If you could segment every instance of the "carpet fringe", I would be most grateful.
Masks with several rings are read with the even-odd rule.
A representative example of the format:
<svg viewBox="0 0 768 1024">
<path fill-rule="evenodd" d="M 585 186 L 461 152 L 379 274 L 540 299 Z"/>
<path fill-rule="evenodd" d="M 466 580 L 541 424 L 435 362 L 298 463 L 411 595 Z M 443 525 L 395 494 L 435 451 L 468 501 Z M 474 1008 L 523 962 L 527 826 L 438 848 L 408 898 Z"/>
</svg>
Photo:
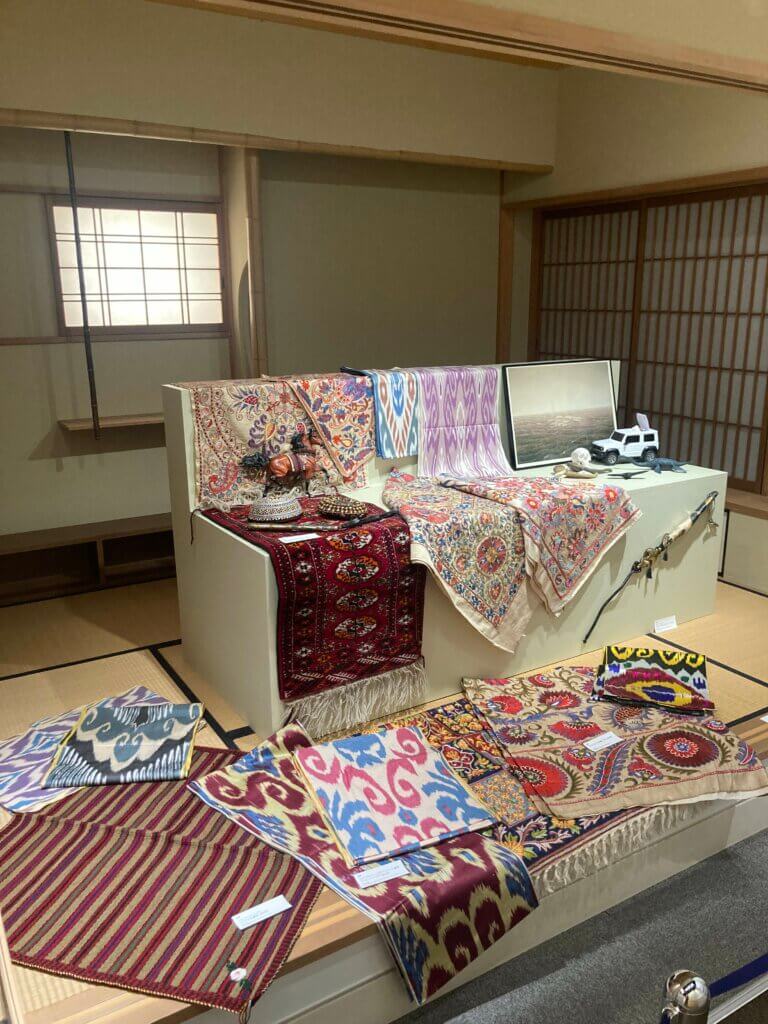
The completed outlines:
<svg viewBox="0 0 768 1024">
<path fill-rule="evenodd" d="M 424 659 L 420 658 L 415 663 L 372 677 L 337 687 L 332 690 L 284 704 L 285 723 L 299 721 L 313 739 L 370 722 L 374 719 L 404 711 L 427 700 L 427 677 Z"/>
<path fill-rule="evenodd" d="M 586 841 L 576 849 L 542 866 L 538 872 L 534 863 L 529 870 L 539 899 L 543 899 L 563 888 L 617 862 L 666 835 L 694 814 L 690 814 L 691 805 L 658 805 L 607 830 L 598 836 Z"/>
</svg>

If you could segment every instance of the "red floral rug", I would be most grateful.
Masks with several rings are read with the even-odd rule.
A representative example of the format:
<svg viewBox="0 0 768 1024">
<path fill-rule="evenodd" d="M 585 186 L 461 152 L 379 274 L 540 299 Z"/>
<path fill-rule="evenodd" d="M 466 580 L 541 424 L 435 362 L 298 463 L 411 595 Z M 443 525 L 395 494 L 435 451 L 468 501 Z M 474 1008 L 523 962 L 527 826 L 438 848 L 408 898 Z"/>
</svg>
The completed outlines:
<svg viewBox="0 0 768 1024">
<path fill-rule="evenodd" d="M 211 509 L 201 514 L 269 553 L 279 592 L 277 640 L 279 691 L 282 699 L 291 701 L 412 664 L 421 658 L 425 569 L 410 562 L 410 532 L 401 517 L 393 516 L 365 525 L 328 532 L 313 538 L 283 543 L 297 534 L 283 531 L 268 532 L 249 528 L 244 507 L 225 512 Z M 315 510 L 319 499 L 302 499 L 303 516 L 291 524 L 312 532 L 313 524 L 328 527 L 329 520 L 320 518 Z M 368 505 L 368 515 L 378 515 L 383 511 L 375 505 Z"/>
</svg>

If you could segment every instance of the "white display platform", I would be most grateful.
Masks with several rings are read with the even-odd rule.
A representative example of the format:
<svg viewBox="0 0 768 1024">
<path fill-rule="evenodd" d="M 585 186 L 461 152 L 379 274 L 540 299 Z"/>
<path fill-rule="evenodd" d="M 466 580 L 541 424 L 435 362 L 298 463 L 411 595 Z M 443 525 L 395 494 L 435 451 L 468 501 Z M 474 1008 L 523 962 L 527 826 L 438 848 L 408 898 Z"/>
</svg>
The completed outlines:
<svg viewBox="0 0 768 1024">
<path fill-rule="evenodd" d="M 722 537 L 707 531 L 704 518 L 672 550 L 652 581 L 637 577 L 606 611 L 587 645 L 582 642 L 597 609 L 647 546 L 655 544 L 691 512 L 711 490 L 718 490 L 715 519 L 722 523 L 727 477 L 721 472 L 690 466 L 685 474 L 647 474 L 629 481 L 611 480 L 628 491 L 643 515 L 606 555 L 588 581 L 558 618 L 551 616 L 529 587 L 529 598 L 534 608 L 526 633 L 514 655 L 493 646 L 464 619 L 430 574 L 426 586 L 423 647 L 429 679 L 428 700 L 446 697 L 460 690 L 462 676 L 510 676 L 652 631 L 656 620 L 675 615 L 679 623 L 713 612 Z M 268 554 L 201 516 L 194 517 L 194 544 L 190 540 L 190 514 L 194 507 L 193 426 L 189 391 L 170 385 L 163 389 L 175 548 L 184 656 L 192 668 L 208 679 L 262 738 L 282 724 L 283 714 L 278 694 L 275 648 L 277 589 Z M 377 459 L 369 471 L 369 486 L 354 495 L 380 504 L 383 482 L 392 462 Z M 542 474 L 545 470 L 523 470 L 526 475 Z"/>
</svg>

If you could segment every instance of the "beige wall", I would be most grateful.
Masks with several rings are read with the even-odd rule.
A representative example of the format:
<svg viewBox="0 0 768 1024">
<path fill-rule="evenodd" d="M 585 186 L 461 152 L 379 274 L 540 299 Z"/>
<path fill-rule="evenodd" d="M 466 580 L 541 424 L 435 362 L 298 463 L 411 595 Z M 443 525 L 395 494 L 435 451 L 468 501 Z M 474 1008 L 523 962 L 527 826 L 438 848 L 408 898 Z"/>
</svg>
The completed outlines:
<svg viewBox="0 0 768 1024">
<path fill-rule="evenodd" d="M 166 511 L 169 505 L 165 452 L 160 431 L 108 433 L 98 443 L 88 435 L 68 436 L 56 421 L 90 415 L 83 345 L 74 343 L 0 345 L 0 532 L 16 532 Z M 0 193 L 0 338 L 49 337 L 58 335 L 45 200 L 42 194 Z M 217 152 L 212 147 L 77 135 L 73 144 L 80 189 L 105 189 L 188 197 L 211 197 L 218 193 Z M 160 387 L 171 380 L 219 377 L 228 375 L 227 339 L 96 341 L 94 359 L 101 415 L 157 412 L 161 409 Z M 61 187 L 66 183 L 62 134 L 0 129 L 0 186 Z"/>
<path fill-rule="evenodd" d="M 494 358 L 498 237 L 499 177 L 495 172 L 290 154 L 266 153 L 262 155 L 262 204 L 270 371 L 279 373 L 338 369 L 341 364 L 380 366 L 489 361 Z"/>
<path fill-rule="evenodd" d="M 96 115 L 330 143 L 469 156 L 516 162 L 550 163 L 554 149 L 554 112 L 557 72 L 199 11 L 130 0 L 3 0 L 0 36 L 0 107 Z"/>
<path fill-rule="evenodd" d="M 626 33 L 662 43 L 667 47 L 693 48 L 736 57 L 765 61 L 768 54 L 768 0 L 648 0 L 579 0 L 578 4 L 570 0 L 493 0 L 494 7 L 602 29 L 611 32 Z M 488 0 L 471 0 L 478 6 L 488 6 Z"/>
<path fill-rule="evenodd" d="M 768 166 L 768 96 L 726 88 L 674 83 L 601 72 L 568 69 L 560 73 L 557 113 L 557 137 L 554 174 L 533 179 L 511 174 L 507 176 L 506 197 L 514 201 L 621 187 L 764 166 Z"/>
</svg>

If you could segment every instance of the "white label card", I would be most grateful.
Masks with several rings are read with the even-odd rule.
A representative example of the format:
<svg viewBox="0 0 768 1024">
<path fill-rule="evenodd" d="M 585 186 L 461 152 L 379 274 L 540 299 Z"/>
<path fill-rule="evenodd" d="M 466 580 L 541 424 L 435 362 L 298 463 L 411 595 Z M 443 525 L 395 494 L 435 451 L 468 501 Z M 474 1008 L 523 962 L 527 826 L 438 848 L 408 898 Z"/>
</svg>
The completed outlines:
<svg viewBox="0 0 768 1024">
<path fill-rule="evenodd" d="M 355 873 L 353 877 L 360 887 L 365 888 L 408 874 L 409 870 L 408 865 L 401 858 L 385 862 Z"/>
<path fill-rule="evenodd" d="M 761 720 L 765 722 L 768 722 L 768 714 L 766 715 L 761 716 Z"/>
<path fill-rule="evenodd" d="M 594 752 L 599 751 L 623 741 L 622 738 L 613 732 L 609 731 L 600 734 L 584 742 L 584 746 Z"/>
<path fill-rule="evenodd" d="M 653 632 L 658 633 L 664 633 L 676 629 L 678 625 L 675 614 L 659 619 L 655 620 Z"/>
<path fill-rule="evenodd" d="M 231 919 L 238 929 L 243 930 L 289 909 L 291 905 L 283 895 L 280 895 L 233 915 Z"/>
<path fill-rule="evenodd" d="M 281 542 L 284 544 L 298 543 L 297 542 L 310 540 L 319 537 L 318 532 L 306 532 L 308 533 L 295 534 L 291 536 L 285 536 L 280 538 Z"/>
</svg>

